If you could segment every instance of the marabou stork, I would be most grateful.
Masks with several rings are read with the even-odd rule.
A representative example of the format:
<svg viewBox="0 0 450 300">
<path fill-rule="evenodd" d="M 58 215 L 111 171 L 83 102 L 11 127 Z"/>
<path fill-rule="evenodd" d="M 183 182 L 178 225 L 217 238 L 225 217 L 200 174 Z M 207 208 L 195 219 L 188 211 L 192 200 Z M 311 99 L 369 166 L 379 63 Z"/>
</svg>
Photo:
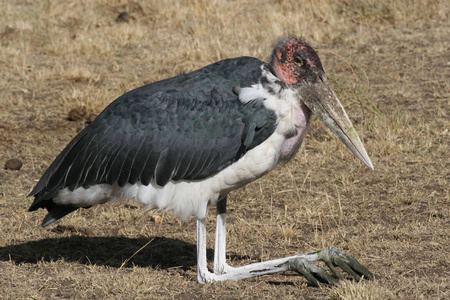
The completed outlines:
<svg viewBox="0 0 450 300">
<path fill-rule="evenodd" d="M 331 283 L 342 277 L 334 266 L 338 266 L 355 278 L 372 278 L 373 274 L 346 253 L 333 247 L 300 255 L 233 268 L 226 263 L 225 237 L 227 195 L 231 191 L 254 181 L 274 168 L 277 164 L 289 161 L 297 152 L 305 135 L 312 112 L 329 127 L 360 160 L 373 170 L 371 161 L 343 107 L 328 82 L 318 55 L 312 47 L 300 38 L 290 37 L 277 42 L 268 64 L 252 56 L 226 59 L 192 72 L 139 87 L 121 96 L 113 102 L 90 124 L 79 133 L 54 160 L 30 194 L 35 197 L 29 211 L 45 208 L 49 211 L 41 225 L 45 227 L 80 207 L 86 208 L 117 198 L 137 199 L 147 207 L 171 210 L 184 218 L 194 214 L 197 219 L 197 278 L 200 283 L 225 280 L 233 280 L 289 270 L 297 271 L 315 285 L 321 282 Z M 213 273 L 207 270 L 205 217 L 208 205 L 217 205 L 217 219 Z M 326 263 L 333 275 L 313 263 L 320 260 Z"/>
</svg>

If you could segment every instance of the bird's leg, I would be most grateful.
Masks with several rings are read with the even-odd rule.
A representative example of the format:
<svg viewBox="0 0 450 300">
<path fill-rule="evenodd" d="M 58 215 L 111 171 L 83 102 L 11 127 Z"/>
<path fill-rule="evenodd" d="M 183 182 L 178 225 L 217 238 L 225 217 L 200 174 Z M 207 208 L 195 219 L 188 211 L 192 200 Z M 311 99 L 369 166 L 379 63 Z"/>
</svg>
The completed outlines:
<svg viewBox="0 0 450 300">
<path fill-rule="evenodd" d="M 213 274 L 208 271 L 207 266 L 207 258 L 206 235 L 206 214 L 208 201 L 201 204 L 200 211 L 197 216 L 197 279 L 199 283 L 204 283 L 213 281 Z"/>
<path fill-rule="evenodd" d="M 216 228 L 215 242 L 214 255 L 214 274 L 218 275 L 230 272 L 231 267 L 226 263 L 226 210 L 227 198 L 223 198 L 220 202 L 217 203 Z"/>
<path fill-rule="evenodd" d="M 206 241 L 206 231 L 205 218 L 197 218 L 197 279 L 199 283 L 203 283 L 210 282 L 212 279 L 210 275 L 212 275 L 207 268 L 207 264 Z"/>
<path fill-rule="evenodd" d="M 205 213 L 201 217 L 197 217 L 197 278 L 199 283 L 228 280 L 235 280 L 286 271 L 294 271 L 304 276 L 312 284 L 317 286 L 321 283 L 334 283 L 343 277 L 336 268 L 337 266 L 357 280 L 361 280 L 361 275 L 368 279 L 374 278 L 374 275 L 364 267 L 355 259 L 343 251 L 333 247 L 328 247 L 321 250 L 293 256 L 262 262 L 255 263 L 239 267 L 233 268 L 226 264 L 225 231 L 225 214 L 226 202 L 218 203 L 214 264 L 214 274 L 207 269 L 206 241 L 206 227 L 205 223 L 206 215 L 206 207 L 207 203 L 205 203 Z M 316 261 L 323 261 L 332 272 L 333 276 L 329 274 L 322 268 L 313 263 Z"/>
<path fill-rule="evenodd" d="M 255 263 L 239 267 L 229 269 L 227 273 L 216 275 L 208 272 L 204 277 L 206 280 L 201 282 L 205 282 L 229 280 L 236 280 L 269 274 L 287 271 L 294 271 L 305 277 L 311 284 L 316 286 L 322 283 L 332 284 L 337 282 L 342 276 L 335 267 L 338 266 L 357 280 L 360 280 L 362 275 L 367 279 L 371 279 L 375 276 L 364 267 L 355 259 L 343 251 L 333 247 L 328 247 L 321 250 L 269 261 Z M 323 261 L 330 269 L 334 276 L 330 275 L 322 268 L 313 263 L 316 261 Z"/>
</svg>

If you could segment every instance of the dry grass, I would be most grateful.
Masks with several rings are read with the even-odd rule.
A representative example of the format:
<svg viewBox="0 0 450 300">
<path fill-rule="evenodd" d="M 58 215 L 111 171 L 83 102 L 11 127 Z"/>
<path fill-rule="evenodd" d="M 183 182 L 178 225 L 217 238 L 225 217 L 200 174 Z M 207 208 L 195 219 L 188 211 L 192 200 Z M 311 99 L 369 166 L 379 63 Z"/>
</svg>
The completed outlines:
<svg viewBox="0 0 450 300">
<path fill-rule="evenodd" d="M 449 113 L 449 9 L 447 1 L 330 1 L 147 1 L 22 1 L 2 1 L 0 33 L 0 166 L 11 158 L 20 158 L 25 164 L 20 171 L 0 170 L 0 299 L 92 298 L 123 299 L 137 298 L 218 299 L 250 298 L 255 299 L 445 299 L 449 298 L 449 213 L 450 150 Z M 315 119 L 305 145 L 291 163 L 231 195 L 229 203 L 228 254 L 234 266 L 335 245 L 347 251 L 383 278 L 369 282 L 345 281 L 334 287 L 312 288 L 302 278 L 290 273 L 233 282 L 199 285 L 195 282 L 195 227 L 193 221 L 183 224 L 169 214 L 163 214 L 164 222 L 157 224 L 150 221 L 150 214 L 133 205 L 113 204 L 75 212 L 50 229 L 39 228 L 45 211 L 30 214 L 26 211 L 31 202 L 26 196 L 47 166 L 84 124 L 66 120 L 70 109 L 83 107 L 88 112 L 98 113 L 114 98 L 137 86 L 192 70 L 223 58 L 247 55 L 267 59 L 276 38 L 290 34 L 301 35 L 319 50 L 324 66 L 349 114 L 363 134 L 365 144 L 377 170 L 370 172 Z M 208 243 L 212 249 L 214 220 L 210 217 Z M 129 22 L 116 22 L 121 11 L 129 12 Z"/>
</svg>

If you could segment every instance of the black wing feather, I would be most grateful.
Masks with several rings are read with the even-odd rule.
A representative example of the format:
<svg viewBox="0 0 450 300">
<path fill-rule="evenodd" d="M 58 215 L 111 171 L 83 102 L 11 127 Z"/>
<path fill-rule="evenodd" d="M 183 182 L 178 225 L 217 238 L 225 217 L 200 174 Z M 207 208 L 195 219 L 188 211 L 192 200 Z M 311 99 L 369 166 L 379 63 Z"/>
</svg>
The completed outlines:
<svg viewBox="0 0 450 300">
<path fill-rule="evenodd" d="M 147 161 L 148 155 L 148 147 L 149 149 L 148 140 L 148 136 L 143 136 L 141 139 L 141 144 L 137 150 L 131 166 L 130 173 L 128 180 L 128 183 L 133 184 L 135 184 L 139 179 L 145 166 L 145 162 Z"/>
<path fill-rule="evenodd" d="M 67 187 L 71 190 L 81 187 L 87 188 L 96 184 L 108 184 L 122 186 L 128 183 L 133 184 L 138 181 L 147 186 L 153 178 L 159 186 L 164 186 L 169 180 L 199 180 L 214 175 L 240 158 L 246 152 L 266 140 L 275 130 L 276 116 L 259 101 L 242 104 L 235 93 L 236 87 L 250 86 L 258 82 L 263 62 L 254 58 L 242 57 L 222 61 L 193 72 L 143 86 L 125 94 L 110 104 L 96 119 L 74 138 L 49 167 L 31 193 L 36 198 L 29 210 L 45 207 L 51 212 L 46 220 L 47 225 L 75 209 L 69 205 L 63 206 L 53 203 L 52 198 L 61 190 Z"/>
<path fill-rule="evenodd" d="M 155 169 L 155 176 L 156 182 L 159 186 L 163 186 L 167 184 L 171 177 L 171 175 L 175 166 L 174 161 L 170 156 L 171 155 L 169 146 L 168 148 L 167 146 L 162 152 L 161 150 Z M 165 143 L 163 144 L 167 144 L 169 143 Z"/>
<path fill-rule="evenodd" d="M 91 164 L 91 166 L 87 173 L 84 181 L 86 186 L 92 186 L 97 182 L 101 182 L 100 178 L 102 169 L 103 165 L 104 166 L 109 154 L 111 150 L 114 145 L 107 143 L 107 132 L 104 136 L 100 142 L 101 148 L 99 148 L 96 154 L 95 158 Z"/>
</svg>

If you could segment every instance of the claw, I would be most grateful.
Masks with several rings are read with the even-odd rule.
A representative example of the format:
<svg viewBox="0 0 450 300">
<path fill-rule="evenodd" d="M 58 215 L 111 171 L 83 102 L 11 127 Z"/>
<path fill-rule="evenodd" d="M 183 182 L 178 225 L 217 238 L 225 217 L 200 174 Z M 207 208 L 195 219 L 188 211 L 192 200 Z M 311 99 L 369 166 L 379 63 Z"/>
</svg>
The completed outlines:
<svg viewBox="0 0 450 300">
<path fill-rule="evenodd" d="M 319 287 L 320 283 L 333 284 L 337 283 L 338 280 L 330 275 L 322 268 L 314 264 L 314 263 L 303 258 L 294 258 L 288 262 L 290 270 L 295 271 L 304 276 L 311 284 Z"/>
<path fill-rule="evenodd" d="M 320 260 L 324 261 L 336 277 L 341 278 L 342 277 L 335 268 L 329 266 L 339 266 L 343 270 L 349 274 L 356 280 L 361 280 L 361 275 L 368 279 L 372 279 L 376 277 L 369 270 L 363 266 L 355 259 L 343 251 L 334 247 L 328 247 L 318 252 L 318 256 Z"/>
</svg>

